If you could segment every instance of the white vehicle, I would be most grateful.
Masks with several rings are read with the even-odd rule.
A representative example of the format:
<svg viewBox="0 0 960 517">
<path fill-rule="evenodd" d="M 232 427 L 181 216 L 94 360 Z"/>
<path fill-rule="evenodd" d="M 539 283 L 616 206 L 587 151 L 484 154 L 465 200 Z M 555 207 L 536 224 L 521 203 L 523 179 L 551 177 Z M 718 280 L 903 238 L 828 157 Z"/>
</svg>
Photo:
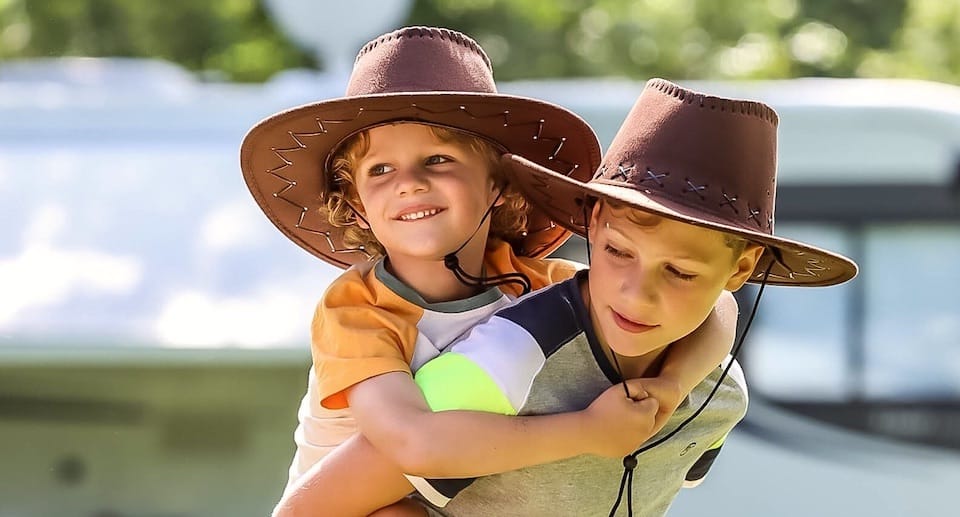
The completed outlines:
<svg viewBox="0 0 960 517">
<path fill-rule="evenodd" d="M 0 65 L 0 459 L 0 516 L 265 516 L 280 495 L 293 449 L 291 436 L 309 362 L 309 323 L 315 303 L 338 271 L 292 245 L 264 218 L 242 184 L 236 153 L 245 130 L 262 117 L 297 104 L 340 95 L 346 78 L 293 71 L 262 85 L 205 84 L 161 61 L 78 60 Z M 908 81 L 801 80 L 736 84 L 683 83 L 696 89 L 766 100 L 782 115 L 777 231 L 847 253 L 862 265 L 860 278 L 844 286 L 809 290 L 768 288 L 741 358 L 751 383 L 751 406 L 704 485 L 681 493 L 670 515 L 812 516 L 949 514 L 954 501 L 949 487 L 960 485 L 960 182 L 960 87 Z M 641 82 L 585 80 L 502 84 L 502 91 L 552 99 L 584 115 L 607 144 L 642 88 Z M 563 248 L 565 254 L 583 256 L 578 240 Z M 753 298 L 749 291 L 740 303 L 747 310 Z"/>
</svg>

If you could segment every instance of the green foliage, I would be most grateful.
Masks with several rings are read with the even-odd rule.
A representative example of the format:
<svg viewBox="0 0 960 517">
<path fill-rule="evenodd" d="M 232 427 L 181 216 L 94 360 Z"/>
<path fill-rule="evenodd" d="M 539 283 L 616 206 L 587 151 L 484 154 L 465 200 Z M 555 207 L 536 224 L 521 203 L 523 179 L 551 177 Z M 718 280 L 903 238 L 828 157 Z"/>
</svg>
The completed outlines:
<svg viewBox="0 0 960 517">
<path fill-rule="evenodd" d="M 260 3 L 255 0 L 228 0 L 206 1 L 176 0 L 0 0 L 0 58 L 60 56 L 110 56 L 155 57 L 170 60 L 193 70 L 210 72 L 227 79 L 241 81 L 262 81 L 280 69 L 314 65 L 312 58 L 289 42 L 273 25 Z"/>
<path fill-rule="evenodd" d="M 490 54 L 499 80 L 544 77 L 615 75 L 637 78 L 660 76 L 672 78 L 782 78 L 802 76 L 871 77 L 913 77 L 960 83 L 960 0 L 416 0 L 406 24 L 446 26 L 473 35 Z M 239 81 L 260 81 L 285 68 L 317 66 L 311 53 L 297 48 L 277 29 L 257 0 L 190 1 L 186 0 L 0 0 L 0 58 L 67 55 L 160 57 L 211 75 Z"/>
</svg>

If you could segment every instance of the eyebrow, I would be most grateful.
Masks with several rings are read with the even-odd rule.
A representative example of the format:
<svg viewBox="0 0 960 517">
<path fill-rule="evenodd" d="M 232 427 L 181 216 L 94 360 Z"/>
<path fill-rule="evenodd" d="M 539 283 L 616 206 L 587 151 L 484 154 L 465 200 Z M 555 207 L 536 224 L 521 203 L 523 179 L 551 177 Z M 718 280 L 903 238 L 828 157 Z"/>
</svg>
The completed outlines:
<svg viewBox="0 0 960 517">
<path fill-rule="evenodd" d="M 694 254 L 690 255 L 671 255 L 670 260 L 687 261 L 691 261 L 708 267 L 712 262 L 707 256 Z M 636 245 L 634 240 L 629 237 L 625 232 L 618 228 L 612 223 L 609 221 L 605 221 L 604 227 L 620 236 L 621 238 L 634 245 Z"/>
</svg>

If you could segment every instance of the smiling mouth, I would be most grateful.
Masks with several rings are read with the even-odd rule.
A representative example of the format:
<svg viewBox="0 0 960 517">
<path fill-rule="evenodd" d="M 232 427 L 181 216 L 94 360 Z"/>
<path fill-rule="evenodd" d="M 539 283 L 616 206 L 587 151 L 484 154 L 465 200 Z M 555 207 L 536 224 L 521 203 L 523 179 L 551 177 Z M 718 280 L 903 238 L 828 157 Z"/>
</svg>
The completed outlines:
<svg viewBox="0 0 960 517">
<path fill-rule="evenodd" d="M 403 214 L 397 217 L 398 220 L 405 221 L 414 221 L 422 219 L 433 216 L 441 212 L 443 209 L 436 208 L 434 209 L 422 210 Z"/>
</svg>

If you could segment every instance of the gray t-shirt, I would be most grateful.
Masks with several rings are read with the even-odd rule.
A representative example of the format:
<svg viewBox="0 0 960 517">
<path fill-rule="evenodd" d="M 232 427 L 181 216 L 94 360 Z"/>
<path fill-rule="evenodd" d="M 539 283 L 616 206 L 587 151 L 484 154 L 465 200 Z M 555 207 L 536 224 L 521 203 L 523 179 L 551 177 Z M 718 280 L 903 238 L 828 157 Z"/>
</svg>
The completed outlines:
<svg viewBox="0 0 960 517">
<path fill-rule="evenodd" d="M 587 407 L 599 394 L 619 380 L 596 339 L 575 278 L 525 297 L 474 329 L 448 353 L 422 367 L 416 377 L 433 409 L 491 409 L 508 414 L 534 415 L 574 411 Z M 622 460 L 583 454 L 570 459 L 471 480 L 425 479 L 410 477 L 423 499 L 430 502 L 435 515 L 456 516 L 461 515 L 534 516 L 539 515 L 606 516 L 616 499 L 623 471 Z M 741 369 L 736 362 L 703 412 L 670 440 L 638 456 L 632 486 L 634 515 L 643 516 L 664 515 L 683 484 L 694 485 L 703 479 L 727 434 L 746 413 L 747 393 Z M 698 409 L 716 385 L 722 371 L 719 367 L 692 391 L 654 441 L 667 434 Z"/>
</svg>

